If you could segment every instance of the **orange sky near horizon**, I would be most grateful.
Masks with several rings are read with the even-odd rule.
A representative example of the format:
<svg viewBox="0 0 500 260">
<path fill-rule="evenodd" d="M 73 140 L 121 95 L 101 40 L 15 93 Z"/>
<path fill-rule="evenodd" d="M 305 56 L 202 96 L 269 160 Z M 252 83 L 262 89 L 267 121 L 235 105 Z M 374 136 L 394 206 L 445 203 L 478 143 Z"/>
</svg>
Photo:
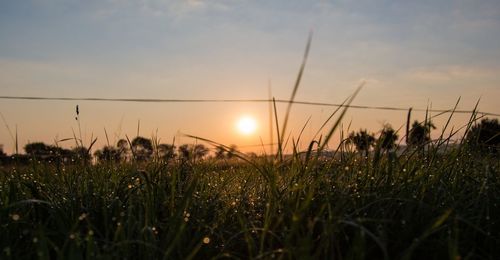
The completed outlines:
<svg viewBox="0 0 500 260">
<path fill-rule="evenodd" d="M 90 1 L 29 0 L 0 2 L 0 96 L 10 96 L 184 99 L 268 99 L 269 84 L 275 99 L 289 100 L 298 73 L 309 32 L 313 31 L 312 45 L 296 100 L 339 104 L 355 91 L 360 82 L 367 82 L 354 101 L 354 105 L 426 109 L 452 109 L 460 96 L 459 109 L 472 110 L 480 98 L 479 110 L 500 114 L 500 2 L 495 0 L 395 1 L 271 1 L 226 0 L 212 1 L 151 0 L 137 1 Z M 57 140 L 69 138 L 79 131 L 75 116 L 76 104 L 80 107 L 80 122 L 84 144 L 91 144 L 91 137 L 98 137 L 97 148 L 107 144 L 104 129 L 108 132 L 111 143 L 126 136 L 135 137 L 140 120 L 140 135 L 147 137 L 157 136 L 163 142 L 180 144 L 197 142 L 182 135 L 191 134 L 229 145 L 234 144 L 246 152 L 270 152 L 261 146 L 270 142 L 269 127 L 269 108 L 267 103 L 148 103 L 81 101 L 37 101 L 0 99 L 0 110 L 5 120 L 0 127 L 0 142 L 7 153 L 14 153 L 16 127 L 20 150 L 28 142 L 41 141 L 52 145 Z M 365 128 L 376 134 L 387 122 L 397 129 L 406 123 L 406 111 L 373 110 L 351 108 L 342 121 L 346 132 Z M 301 147 L 305 148 L 335 107 L 296 105 L 292 107 L 287 135 L 290 141 L 297 138 L 306 121 L 311 118 L 301 138 Z M 237 131 L 237 121 L 245 115 L 255 118 L 259 128 L 252 134 L 244 135 Z M 469 114 L 456 114 L 450 123 L 457 129 L 469 120 Z M 434 119 L 436 126 L 433 136 L 438 136 L 448 117 L 444 115 Z M 286 104 L 276 104 L 281 127 L 286 109 Z M 424 112 L 413 112 L 413 120 L 424 120 Z M 334 148 L 340 139 L 338 131 L 329 146 Z M 74 142 L 66 141 L 60 145 L 71 147 Z"/>
</svg>

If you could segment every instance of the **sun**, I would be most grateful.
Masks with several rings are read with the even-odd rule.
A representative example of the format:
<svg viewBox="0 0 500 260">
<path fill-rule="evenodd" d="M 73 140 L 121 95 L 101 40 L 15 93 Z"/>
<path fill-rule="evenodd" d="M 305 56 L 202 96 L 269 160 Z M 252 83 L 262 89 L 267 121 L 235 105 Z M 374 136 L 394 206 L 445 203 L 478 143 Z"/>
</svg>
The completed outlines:
<svg viewBox="0 0 500 260">
<path fill-rule="evenodd" d="M 251 117 L 246 116 L 240 118 L 237 123 L 237 128 L 240 133 L 245 135 L 249 135 L 255 132 L 257 128 L 257 124 L 255 119 Z"/>
</svg>

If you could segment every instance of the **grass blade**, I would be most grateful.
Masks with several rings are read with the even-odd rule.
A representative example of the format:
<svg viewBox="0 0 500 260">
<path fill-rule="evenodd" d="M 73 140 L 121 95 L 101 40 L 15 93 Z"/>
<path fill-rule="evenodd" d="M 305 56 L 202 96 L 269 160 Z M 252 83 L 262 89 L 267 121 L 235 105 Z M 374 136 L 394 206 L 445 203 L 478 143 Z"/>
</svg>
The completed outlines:
<svg viewBox="0 0 500 260">
<path fill-rule="evenodd" d="M 286 111 L 282 129 L 281 132 L 282 133 L 281 138 L 284 138 L 285 133 L 286 135 L 286 130 L 292 105 L 294 100 L 302 78 L 310 48 L 311 43 L 312 39 L 312 30 L 309 35 L 307 43 L 302 62 L 291 96 Z M 283 143 L 283 140 L 281 140 L 281 143 Z"/>
<path fill-rule="evenodd" d="M 334 132 L 340 123 L 342 119 L 347 111 L 350 105 L 361 89 L 364 86 L 365 82 L 363 81 L 358 87 L 354 93 L 351 96 L 344 107 L 344 108 L 339 116 L 339 117 L 325 137 L 325 139 L 322 144 L 318 150 L 319 151 L 323 151 L 325 147 L 328 143 L 332 136 Z"/>
</svg>

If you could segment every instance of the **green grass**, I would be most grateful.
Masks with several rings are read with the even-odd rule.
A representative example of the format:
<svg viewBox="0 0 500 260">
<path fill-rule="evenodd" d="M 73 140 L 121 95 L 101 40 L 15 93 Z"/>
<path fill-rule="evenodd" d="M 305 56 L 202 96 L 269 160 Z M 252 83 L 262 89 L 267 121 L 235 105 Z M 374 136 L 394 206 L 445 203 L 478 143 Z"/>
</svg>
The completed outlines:
<svg viewBox="0 0 500 260">
<path fill-rule="evenodd" d="M 332 160 L 312 153 L 308 156 L 297 153 L 281 162 L 261 157 L 248 161 L 153 162 L 146 164 L 65 165 L 33 162 L 30 166 L 2 168 L 0 174 L 0 259 L 89 259 L 114 258 L 125 259 L 244 258 L 267 258 L 301 259 L 316 258 L 339 259 L 499 259 L 500 184 L 498 155 L 482 156 L 472 153 L 465 145 L 451 148 L 444 152 L 434 153 L 432 148 L 424 153 L 383 153 L 379 159 L 361 157 L 358 153 L 346 151 Z"/>
</svg>

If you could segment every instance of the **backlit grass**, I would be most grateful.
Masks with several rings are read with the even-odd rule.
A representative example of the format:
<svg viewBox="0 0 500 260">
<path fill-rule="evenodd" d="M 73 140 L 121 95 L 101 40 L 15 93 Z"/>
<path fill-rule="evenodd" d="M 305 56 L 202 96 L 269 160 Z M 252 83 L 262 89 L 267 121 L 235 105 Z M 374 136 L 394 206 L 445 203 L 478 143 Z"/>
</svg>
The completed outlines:
<svg viewBox="0 0 500 260">
<path fill-rule="evenodd" d="M 118 258 L 136 259 L 231 258 L 256 258 L 401 259 L 443 258 L 498 259 L 500 205 L 499 157 L 494 155 L 477 155 L 463 145 L 450 148 L 444 152 L 434 152 L 432 148 L 421 153 L 384 153 L 375 160 L 374 156 L 365 157 L 358 153 L 346 151 L 333 158 L 320 157 L 317 153 L 292 155 L 280 162 L 262 156 L 248 162 L 236 160 L 150 162 L 146 164 L 126 163 L 81 164 L 69 165 L 33 162 L 29 165 L 2 168 L 0 174 L 0 254 L 2 259 L 53 258 L 73 259 Z"/>
</svg>

